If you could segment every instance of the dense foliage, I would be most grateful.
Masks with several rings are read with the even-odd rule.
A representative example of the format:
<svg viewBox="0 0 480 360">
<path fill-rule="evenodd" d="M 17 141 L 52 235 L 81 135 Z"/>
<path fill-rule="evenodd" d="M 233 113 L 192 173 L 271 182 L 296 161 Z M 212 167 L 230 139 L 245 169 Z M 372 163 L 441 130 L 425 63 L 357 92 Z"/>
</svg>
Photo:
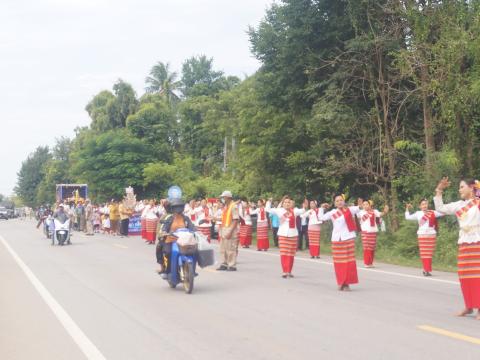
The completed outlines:
<svg viewBox="0 0 480 360">
<path fill-rule="evenodd" d="M 225 187 L 247 197 L 291 195 L 329 200 L 333 193 L 340 191 L 352 197 L 368 196 L 392 206 L 391 226 L 396 230 L 404 204 L 431 195 L 435 181 L 442 175 L 458 178 L 478 174 L 479 165 L 476 161 L 480 120 L 477 113 L 480 91 L 480 0 L 282 0 L 272 5 L 259 25 L 248 30 L 252 52 L 262 65 L 257 73 L 242 81 L 215 69 L 213 59 L 199 55 L 186 60 L 179 73 L 173 72 L 168 63 L 156 63 L 146 79 L 146 93 L 139 97 L 128 83 L 119 80 L 110 91 L 105 90 L 94 96 L 85 108 L 93 121 L 88 128 L 78 129 L 74 140 L 60 139 L 56 149 L 40 148 L 25 161 L 19 173 L 17 192 L 26 203 L 34 204 L 53 199 L 55 182 L 84 181 L 89 183 L 93 196 L 100 200 L 121 195 L 123 187 L 132 185 L 142 197 L 160 197 L 171 184 L 183 186 L 187 196 L 215 196 Z"/>
</svg>

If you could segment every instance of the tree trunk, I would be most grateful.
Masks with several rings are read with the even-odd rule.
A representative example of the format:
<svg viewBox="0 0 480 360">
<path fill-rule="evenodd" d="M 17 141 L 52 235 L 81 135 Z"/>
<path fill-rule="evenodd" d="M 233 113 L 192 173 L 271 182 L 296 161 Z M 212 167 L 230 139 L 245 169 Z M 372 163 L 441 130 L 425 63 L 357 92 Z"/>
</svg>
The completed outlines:
<svg viewBox="0 0 480 360">
<path fill-rule="evenodd" d="M 433 154 L 435 150 L 434 132 L 433 127 L 432 115 L 431 100 L 428 94 L 427 88 L 428 82 L 428 68 L 426 65 L 422 65 L 421 68 L 422 95 L 423 109 L 424 131 L 425 140 L 426 152 L 426 176 L 433 176 Z"/>
</svg>

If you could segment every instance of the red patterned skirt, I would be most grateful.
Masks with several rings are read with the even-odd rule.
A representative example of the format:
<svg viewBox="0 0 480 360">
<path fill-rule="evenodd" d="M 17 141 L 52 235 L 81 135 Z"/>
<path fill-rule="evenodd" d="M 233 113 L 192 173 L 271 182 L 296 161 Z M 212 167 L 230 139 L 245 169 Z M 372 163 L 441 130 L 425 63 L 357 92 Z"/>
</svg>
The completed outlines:
<svg viewBox="0 0 480 360">
<path fill-rule="evenodd" d="M 146 220 L 145 218 L 141 218 L 141 235 L 142 239 L 146 239 Z"/>
<path fill-rule="evenodd" d="M 459 244 L 458 261 L 458 273 L 465 304 L 466 308 L 473 309 L 480 309 L 480 242 L 467 244 Z"/>
<path fill-rule="evenodd" d="M 198 232 L 202 233 L 203 235 L 207 237 L 208 242 L 212 241 L 211 240 L 211 227 L 201 226 L 197 226 L 196 228 Z"/>
<path fill-rule="evenodd" d="M 432 272 L 432 258 L 435 250 L 436 240 L 436 235 L 418 235 L 418 241 L 420 253 L 420 257 L 422 261 L 424 271 L 428 272 Z"/>
<path fill-rule="evenodd" d="M 298 237 L 290 237 L 278 236 L 279 242 L 280 254 L 282 269 L 284 273 L 291 273 L 297 248 Z"/>
<path fill-rule="evenodd" d="M 316 257 L 320 256 L 320 246 L 321 228 L 320 224 L 317 224 L 313 225 L 309 225 L 308 229 L 309 251 L 311 256 Z"/>
<path fill-rule="evenodd" d="M 268 222 L 264 221 L 266 222 L 257 222 L 257 234 L 256 232 L 257 240 L 257 249 L 261 250 L 265 250 L 269 249 L 268 225 Z"/>
<path fill-rule="evenodd" d="M 362 241 L 363 250 L 364 258 L 364 264 L 367 265 L 373 265 L 374 255 L 376 249 L 377 233 L 375 232 L 370 232 L 362 231 L 361 235 Z"/>
<path fill-rule="evenodd" d="M 355 243 L 354 238 L 350 240 L 342 241 L 332 241 L 332 250 L 334 266 L 336 277 L 337 282 L 338 286 L 358 283 L 358 279 L 356 262 L 355 257 Z"/>
<path fill-rule="evenodd" d="M 150 242 L 155 242 L 156 238 L 156 233 L 158 221 L 158 219 L 148 219 L 147 217 L 146 222 L 146 229 L 145 234 L 146 238 L 145 239 Z"/>
<path fill-rule="evenodd" d="M 246 247 L 251 245 L 252 243 L 252 225 L 240 225 L 239 235 L 239 239 L 240 245 Z"/>
</svg>

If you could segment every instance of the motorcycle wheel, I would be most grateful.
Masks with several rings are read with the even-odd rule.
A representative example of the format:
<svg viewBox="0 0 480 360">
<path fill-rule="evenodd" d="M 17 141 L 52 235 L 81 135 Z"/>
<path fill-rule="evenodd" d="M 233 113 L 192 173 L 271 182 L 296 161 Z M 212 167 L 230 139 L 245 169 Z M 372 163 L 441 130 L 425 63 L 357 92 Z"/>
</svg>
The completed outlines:
<svg viewBox="0 0 480 360">
<path fill-rule="evenodd" d="M 187 294 L 191 294 L 193 290 L 194 286 L 194 278 L 195 276 L 193 268 L 193 263 L 189 262 L 187 262 L 183 264 L 183 276 L 184 274 L 183 283 L 184 289 Z"/>
</svg>

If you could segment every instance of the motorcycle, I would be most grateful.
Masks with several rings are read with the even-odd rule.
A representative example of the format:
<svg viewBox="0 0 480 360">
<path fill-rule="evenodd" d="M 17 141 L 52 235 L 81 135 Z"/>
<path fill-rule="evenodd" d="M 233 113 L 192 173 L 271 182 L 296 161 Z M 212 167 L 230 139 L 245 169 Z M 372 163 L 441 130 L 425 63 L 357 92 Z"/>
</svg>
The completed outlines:
<svg viewBox="0 0 480 360">
<path fill-rule="evenodd" d="M 47 239 L 53 239 L 53 234 L 54 224 L 53 217 L 50 215 L 49 215 L 43 219 L 43 223 L 44 233 Z"/>
<path fill-rule="evenodd" d="M 70 231 L 70 219 L 67 219 L 63 222 L 56 218 L 54 220 L 54 227 L 53 232 L 54 236 L 52 238 L 52 245 L 55 245 L 55 241 L 56 241 L 58 245 L 62 246 L 66 243 L 65 242 L 69 245 L 71 244 L 70 238 L 71 234 Z"/>
<path fill-rule="evenodd" d="M 194 282 L 197 259 L 197 248 L 198 241 L 193 233 L 187 229 L 183 228 L 169 234 L 177 239 L 177 241 L 172 243 L 170 256 L 164 256 L 164 264 L 165 268 L 170 268 L 170 272 L 163 277 L 172 289 L 176 287 L 179 283 L 182 283 L 185 293 L 190 294 L 192 293 L 194 286 Z M 170 266 L 167 265 L 170 260 Z"/>
</svg>

